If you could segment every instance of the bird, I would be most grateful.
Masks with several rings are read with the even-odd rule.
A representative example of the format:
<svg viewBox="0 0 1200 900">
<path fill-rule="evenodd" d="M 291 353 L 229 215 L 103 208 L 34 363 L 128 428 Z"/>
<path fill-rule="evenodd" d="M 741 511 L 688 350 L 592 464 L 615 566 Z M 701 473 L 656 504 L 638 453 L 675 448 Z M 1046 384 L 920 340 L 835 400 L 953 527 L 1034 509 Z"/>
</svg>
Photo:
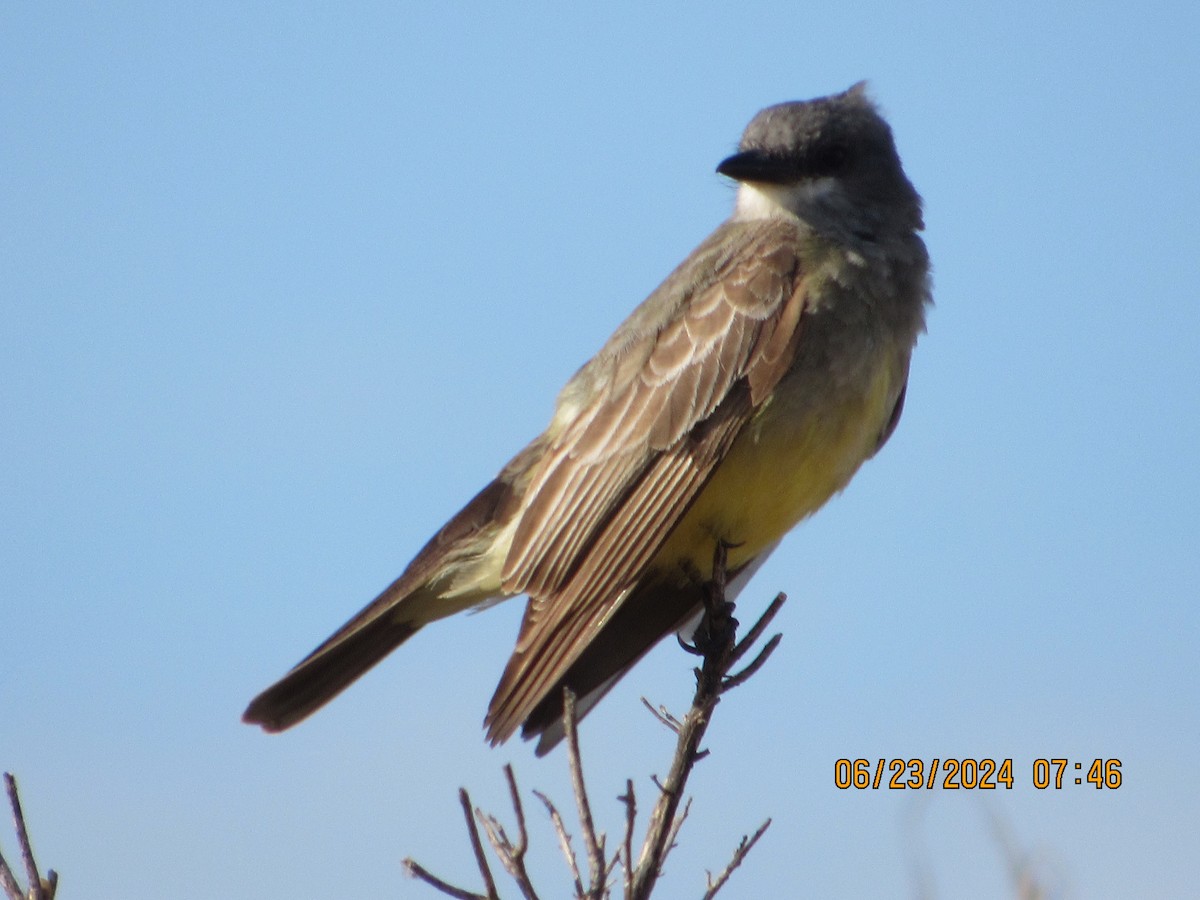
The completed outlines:
<svg viewBox="0 0 1200 900">
<path fill-rule="evenodd" d="M 278 681 L 250 701 L 242 720 L 277 733 L 307 718 L 426 625 L 450 615 L 522 595 L 528 597 L 516 642 L 485 716 L 486 737 L 494 746 L 520 731 L 544 755 L 560 740 L 564 687 L 575 693 L 581 718 L 660 640 L 697 620 L 718 542 L 726 546 L 731 601 L 786 533 L 837 494 L 893 434 L 904 407 L 911 357 L 932 300 L 929 257 L 922 238 L 922 200 L 904 172 L 890 127 L 861 82 L 838 94 L 769 106 L 752 117 L 735 151 L 715 171 L 737 183 L 733 212 L 631 314 L 559 393 L 549 425 L 432 537 L 395 581 Z"/>
</svg>

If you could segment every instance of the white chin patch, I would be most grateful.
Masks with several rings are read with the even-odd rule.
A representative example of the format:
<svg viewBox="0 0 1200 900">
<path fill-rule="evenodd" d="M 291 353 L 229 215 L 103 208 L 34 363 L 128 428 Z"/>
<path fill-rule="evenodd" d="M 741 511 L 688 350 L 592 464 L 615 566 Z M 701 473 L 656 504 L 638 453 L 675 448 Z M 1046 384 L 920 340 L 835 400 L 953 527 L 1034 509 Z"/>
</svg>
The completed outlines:
<svg viewBox="0 0 1200 900">
<path fill-rule="evenodd" d="M 785 185 L 745 182 L 739 185 L 734 216 L 737 220 L 749 220 L 782 217 L 801 217 L 801 210 L 835 189 L 835 179 L 827 177 Z"/>
</svg>

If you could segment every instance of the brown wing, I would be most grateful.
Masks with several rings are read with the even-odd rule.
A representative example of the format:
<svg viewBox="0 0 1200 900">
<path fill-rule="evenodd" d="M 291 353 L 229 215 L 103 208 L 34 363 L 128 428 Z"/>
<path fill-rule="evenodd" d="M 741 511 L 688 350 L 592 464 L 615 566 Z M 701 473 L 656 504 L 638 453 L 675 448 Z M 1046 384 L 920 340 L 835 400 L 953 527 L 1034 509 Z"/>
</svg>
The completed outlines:
<svg viewBox="0 0 1200 900">
<path fill-rule="evenodd" d="M 530 595 L 517 646 L 494 697 L 488 715 L 489 736 L 495 743 L 508 737 L 602 629 L 713 472 L 739 432 L 787 370 L 794 356 L 805 295 L 796 227 L 782 221 L 731 224 L 698 250 L 630 320 L 642 329 L 625 328 L 580 375 L 592 390 L 583 403 L 564 391 L 564 402 L 578 404 L 574 416 L 559 428 L 531 480 L 503 572 L 505 591 Z M 667 313 L 654 322 L 653 304 L 664 303 Z"/>
</svg>

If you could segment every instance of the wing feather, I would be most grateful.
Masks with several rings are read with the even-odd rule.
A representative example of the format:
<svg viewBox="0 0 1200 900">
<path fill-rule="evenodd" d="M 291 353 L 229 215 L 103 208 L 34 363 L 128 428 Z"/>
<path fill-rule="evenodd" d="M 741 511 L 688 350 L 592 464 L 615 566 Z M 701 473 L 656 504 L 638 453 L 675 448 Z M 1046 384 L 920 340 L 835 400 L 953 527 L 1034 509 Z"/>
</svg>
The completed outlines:
<svg viewBox="0 0 1200 900">
<path fill-rule="evenodd" d="M 730 402 L 721 427 L 710 429 L 701 451 L 693 458 L 683 455 L 661 455 L 636 491 L 621 508 L 586 561 L 563 591 L 551 598 L 532 598 L 517 647 L 489 712 L 489 737 L 501 741 L 514 731 L 606 623 L 628 591 L 732 441 L 749 408 L 747 391 L 743 390 Z"/>
<path fill-rule="evenodd" d="M 565 485 L 579 483 L 565 474 L 567 470 L 587 470 L 620 458 L 626 485 L 636 482 L 657 452 L 665 451 L 692 427 L 710 415 L 735 381 L 747 375 L 758 344 L 772 353 L 765 361 L 773 362 L 785 348 L 765 343 L 776 330 L 763 325 L 783 308 L 796 287 L 798 247 L 796 226 L 781 222 L 729 223 L 693 254 L 634 314 L 593 361 L 563 391 L 575 411 L 548 446 L 523 497 L 524 504 L 504 566 L 503 581 L 507 592 L 541 593 L 559 587 L 569 575 L 571 554 L 561 555 L 555 547 L 581 548 L 623 493 L 592 471 L 566 508 L 560 495 Z M 773 365 L 755 378 L 755 402 L 762 401 L 762 386 L 782 374 Z M 685 390 L 675 395 L 684 373 L 706 386 L 703 396 Z M 785 323 L 789 332 L 795 331 L 796 320 Z"/>
<path fill-rule="evenodd" d="M 560 406 L 574 413 L 557 423 L 557 433 L 532 475 L 504 568 L 504 589 L 530 595 L 517 647 L 493 699 L 488 718 L 490 738 L 500 741 L 512 733 L 601 629 L 639 578 L 741 431 L 793 360 L 805 295 L 799 263 L 799 232 L 793 224 L 761 222 L 727 224 L 680 267 L 566 388 Z"/>
</svg>

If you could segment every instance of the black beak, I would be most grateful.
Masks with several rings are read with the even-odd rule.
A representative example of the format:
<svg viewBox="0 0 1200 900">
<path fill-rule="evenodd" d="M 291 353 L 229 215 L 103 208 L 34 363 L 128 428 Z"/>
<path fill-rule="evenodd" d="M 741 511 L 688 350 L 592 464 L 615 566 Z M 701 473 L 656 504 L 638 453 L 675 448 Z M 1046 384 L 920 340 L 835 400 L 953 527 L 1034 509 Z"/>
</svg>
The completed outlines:
<svg viewBox="0 0 1200 900">
<path fill-rule="evenodd" d="M 795 163 L 755 150 L 750 150 L 737 153 L 723 160 L 716 169 L 717 173 L 724 175 L 740 182 L 755 182 L 773 184 L 785 184 L 796 180 L 797 175 Z"/>
</svg>

